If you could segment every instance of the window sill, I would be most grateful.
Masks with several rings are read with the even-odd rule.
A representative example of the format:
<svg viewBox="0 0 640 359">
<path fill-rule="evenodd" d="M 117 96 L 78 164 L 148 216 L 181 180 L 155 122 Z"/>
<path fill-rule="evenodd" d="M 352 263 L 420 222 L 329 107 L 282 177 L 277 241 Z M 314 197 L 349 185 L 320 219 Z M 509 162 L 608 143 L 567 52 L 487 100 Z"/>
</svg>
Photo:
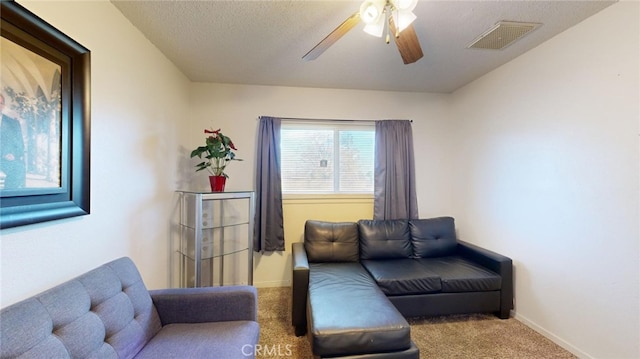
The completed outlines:
<svg viewBox="0 0 640 359">
<path fill-rule="evenodd" d="M 283 202 L 290 204 L 299 203 L 297 204 L 310 203 L 326 204 L 349 203 L 373 203 L 373 194 L 342 194 L 328 193 L 326 194 L 283 194 Z"/>
</svg>

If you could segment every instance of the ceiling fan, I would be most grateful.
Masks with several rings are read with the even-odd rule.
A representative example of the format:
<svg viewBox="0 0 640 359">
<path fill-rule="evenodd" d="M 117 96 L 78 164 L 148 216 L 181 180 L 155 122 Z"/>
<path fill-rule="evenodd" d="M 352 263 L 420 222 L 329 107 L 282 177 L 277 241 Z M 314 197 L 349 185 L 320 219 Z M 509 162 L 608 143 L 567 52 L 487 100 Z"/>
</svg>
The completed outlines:
<svg viewBox="0 0 640 359">
<path fill-rule="evenodd" d="M 406 64 L 414 63 L 424 56 L 412 22 L 417 18 L 412 11 L 416 7 L 418 0 L 365 0 L 361 5 L 359 10 L 348 18 L 307 53 L 303 57 L 304 61 L 314 60 L 361 21 L 365 24 L 364 31 L 380 38 L 386 30 L 386 42 L 389 43 L 392 35 L 405 65 Z"/>
</svg>

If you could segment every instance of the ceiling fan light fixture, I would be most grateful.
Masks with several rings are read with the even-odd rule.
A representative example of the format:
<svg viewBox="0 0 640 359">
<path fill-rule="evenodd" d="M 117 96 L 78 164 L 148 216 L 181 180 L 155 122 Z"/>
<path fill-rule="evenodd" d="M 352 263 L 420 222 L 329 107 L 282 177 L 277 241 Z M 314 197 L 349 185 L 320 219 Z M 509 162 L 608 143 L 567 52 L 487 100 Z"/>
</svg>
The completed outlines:
<svg viewBox="0 0 640 359">
<path fill-rule="evenodd" d="M 382 19 L 385 5 L 385 1 L 377 0 L 378 1 L 372 0 L 374 1 L 366 1 L 361 4 L 360 9 L 360 17 L 365 24 L 374 24 L 378 22 Z"/>
<path fill-rule="evenodd" d="M 392 5 L 393 5 L 396 9 L 404 11 L 408 11 L 410 12 L 414 10 L 417 5 L 418 1 L 419 0 L 391 0 Z"/>
<path fill-rule="evenodd" d="M 417 17 L 413 12 L 409 11 L 404 11 L 398 10 L 397 13 L 395 20 L 397 28 L 398 33 L 399 33 L 401 32 L 414 22 Z"/>
<path fill-rule="evenodd" d="M 415 31 L 411 23 L 417 18 L 412 12 L 414 0 L 364 0 L 359 9 L 344 21 L 301 58 L 305 60 L 314 60 L 360 22 L 364 23 L 364 31 L 374 36 L 381 37 L 386 28 L 386 44 L 390 42 L 391 32 L 394 32 L 393 36 L 396 46 L 405 65 L 414 63 L 424 56 Z M 408 7 L 409 9 L 402 9 L 398 7 Z M 400 36 L 400 30 L 404 30 Z"/>
<path fill-rule="evenodd" d="M 384 19 L 382 19 L 376 23 L 372 24 L 367 24 L 365 25 L 363 30 L 367 33 L 374 36 L 378 37 L 382 37 L 382 36 L 384 32 L 385 24 Z"/>
</svg>

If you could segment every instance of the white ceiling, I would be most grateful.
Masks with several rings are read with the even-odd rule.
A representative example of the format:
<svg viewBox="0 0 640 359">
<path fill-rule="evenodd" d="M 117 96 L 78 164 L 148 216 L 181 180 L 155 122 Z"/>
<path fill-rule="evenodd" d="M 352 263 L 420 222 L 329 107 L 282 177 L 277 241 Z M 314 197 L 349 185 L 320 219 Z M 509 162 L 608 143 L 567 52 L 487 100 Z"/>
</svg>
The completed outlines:
<svg viewBox="0 0 640 359">
<path fill-rule="evenodd" d="M 360 1 L 210 1 L 130 1 L 112 0 L 116 7 L 192 81 L 261 85 L 449 93 L 485 74 L 614 3 L 614 1 L 532 1 L 456 1 L 421 0 L 414 11 L 417 16 L 414 26 L 425 56 L 414 64 L 404 65 L 393 41 L 387 45 L 384 40 L 364 33 L 360 23 L 317 59 L 307 62 L 301 57 L 347 18 L 359 9 Z M 543 23 L 540 27 L 503 50 L 467 49 L 468 44 L 499 21 L 515 21 Z"/>
</svg>

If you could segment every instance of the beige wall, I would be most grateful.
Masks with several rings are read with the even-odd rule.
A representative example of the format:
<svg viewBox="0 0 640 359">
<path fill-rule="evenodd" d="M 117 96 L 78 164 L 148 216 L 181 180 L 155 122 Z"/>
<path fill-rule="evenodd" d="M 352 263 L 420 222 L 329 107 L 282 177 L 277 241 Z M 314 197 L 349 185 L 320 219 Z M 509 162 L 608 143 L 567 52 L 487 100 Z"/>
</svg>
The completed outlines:
<svg viewBox="0 0 640 359">
<path fill-rule="evenodd" d="M 584 358 L 638 358 L 640 333 L 639 178 L 639 126 L 640 2 L 621 2 L 608 8 L 460 90 L 452 95 L 455 147 L 454 210 L 461 238 L 496 250 L 513 258 L 515 266 L 515 310 L 517 318 Z"/>
</svg>

